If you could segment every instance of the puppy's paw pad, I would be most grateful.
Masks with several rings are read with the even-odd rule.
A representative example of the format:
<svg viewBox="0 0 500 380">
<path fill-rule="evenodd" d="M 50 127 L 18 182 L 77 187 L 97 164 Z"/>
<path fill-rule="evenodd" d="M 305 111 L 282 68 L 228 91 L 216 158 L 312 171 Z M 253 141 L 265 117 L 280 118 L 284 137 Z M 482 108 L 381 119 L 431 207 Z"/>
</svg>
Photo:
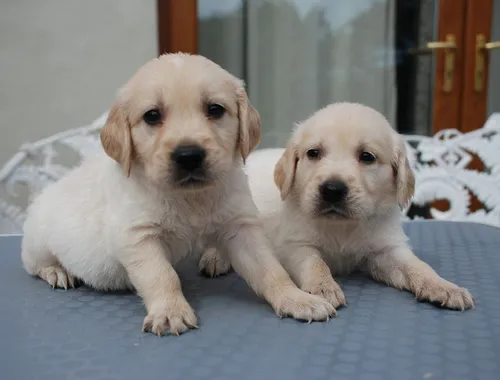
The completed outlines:
<svg viewBox="0 0 500 380">
<path fill-rule="evenodd" d="M 425 286 L 417 292 L 417 299 L 437 304 L 442 307 L 454 310 L 464 310 L 473 308 L 475 304 L 474 299 L 468 290 L 447 281 L 443 281 L 439 283 L 431 286 Z"/>
<path fill-rule="evenodd" d="M 197 328 L 197 319 L 194 312 L 186 301 L 186 305 L 176 309 L 175 307 L 169 308 L 171 307 L 166 308 L 164 312 L 156 313 L 150 313 L 145 317 L 142 328 L 143 332 L 151 332 L 158 336 L 162 336 L 169 332 L 172 335 L 180 335 L 188 330 Z"/>
<path fill-rule="evenodd" d="M 203 254 L 199 262 L 199 269 L 201 274 L 207 277 L 211 277 L 212 278 L 221 276 L 226 274 L 231 270 L 231 266 L 228 260 L 220 255 L 215 248 L 210 248 Z"/>
<path fill-rule="evenodd" d="M 288 290 L 282 297 L 276 310 L 277 315 L 281 317 L 287 316 L 296 319 L 310 322 L 313 321 L 328 321 L 329 318 L 336 315 L 336 311 L 332 304 L 322 297 L 307 293 L 299 289 L 295 289 L 291 290 Z"/>
<path fill-rule="evenodd" d="M 62 288 L 67 290 L 69 288 L 75 288 L 76 281 L 75 277 L 69 274 L 65 269 L 58 265 L 54 265 L 42 269 L 39 273 L 39 277 L 46 281 L 48 284 L 54 288 Z"/>
<path fill-rule="evenodd" d="M 306 286 L 301 289 L 311 294 L 319 296 L 325 299 L 332 304 L 334 308 L 338 308 L 341 306 L 346 305 L 346 301 L 345 296 L 339 285 L 334 281 L 329 282 L 323 282 Z"/>
</svg>

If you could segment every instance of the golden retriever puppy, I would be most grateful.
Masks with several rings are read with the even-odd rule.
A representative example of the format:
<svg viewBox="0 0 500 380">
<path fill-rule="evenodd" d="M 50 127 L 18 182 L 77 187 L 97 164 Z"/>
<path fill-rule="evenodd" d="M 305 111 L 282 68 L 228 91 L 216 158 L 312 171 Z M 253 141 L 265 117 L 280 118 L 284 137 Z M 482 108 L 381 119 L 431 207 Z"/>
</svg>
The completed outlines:
<svg viewBox="0 0 500 380">
<path fill-rule="evenodd" d="M 161 335 L 166 331 L 176 335 L 197 326 L 197 317 L 183 295 L 179 278 L 172 265 L 187 255 L 201 250 L 202 245 L 217 241 L 224 249 L 231 264 L 256 292 L 268 301 L 278 315 L 307 320 L 327 320 L 334 311 L 332 305 L 319 296 L 306 293 L 297 287 L 275 257 L 262 229 L 243 168 L 243 161 L 258 142 L 261 134 L 260 116 L 249 102 L 241 81 L 205 57 L 183 54 L 168 54 L 146 63 L 120 91 L 100 135 L 104 152 L 86 161 L 55 184 L 46 187 L 30 207 L 24 229 L 22 260 L 28 273 L 40 277 L 54 287 L 73 287 L 76 279 L 101 290 L 134 289 L 143 298 L 147 311 L 142 329 Z"/>
<path fill-rule="evenodd" d="M 408 245 L 401 223 L 401 209 L 410 202 L 414 189 L 414 176 L 408 162 L 402 137 L 394 131 L 382 115 L 371 108 L 359 104 L 339 103 L 329 105 L 298 125 L 285 149 L 272 149 L 253 152 L 247 162 L 247 171 L 254 200 L 259 209 L 268 235 L 273 240 L 279 259 L 300 288 L 310 293 L 323 296 L 335 307 L 345 304 L 344 294 L 332 275 L 347 273 L 355 269 L 364 270 L 376 280 L 397 288 L 411 291 L 418 299 L 438 303 L 447 308 L 463 310 L 474 306 L 473 299 L 468 291 L 442 278 L 428 265 L 416 257 Z M 211 263 L 215 261 L 213 252 L 206 252 L 212 256 Z"/>
</svg>

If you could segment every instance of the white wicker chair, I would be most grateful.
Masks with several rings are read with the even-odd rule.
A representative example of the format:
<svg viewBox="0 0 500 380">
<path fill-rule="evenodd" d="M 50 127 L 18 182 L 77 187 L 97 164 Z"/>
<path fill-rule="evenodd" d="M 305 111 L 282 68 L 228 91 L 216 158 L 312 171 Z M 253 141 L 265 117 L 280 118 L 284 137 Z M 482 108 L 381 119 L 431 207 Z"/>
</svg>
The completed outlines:
<svg viewBox="0 0 500 380">
<path fill-rule="evenodd" d="M 416 180 L 416 190 L 412 203 L 405 213 L 415 219 L 421 217 L 411 215 L 411 208 L 428 206 L 426 217 L 439 220 L 460 221 L 467 221 L 487 224 L 500 227 L 500 112 L 490 116 L 483 128 L 475 131 L 463 134 L 456 130 L 450 129 L 440 131 L 434 137 L 412 136 L 405 136 L 411 164 L 415 172 Z M 432 203 L 437 200 L 445 200 L 449 202 L 449 210 L 441 211 L 432 207 Z M 475 156 L 478 158 L 484 167 L 482 172 L 469 167 Z M 481 209 L 471 210 L 473 194 L 481 205 Z"/>
<path fill-rule="evenodd" d="M 410 162 L 416 174 L 416 192 L 412 203 L 403 213 L 404 218 L 429 218 L 454 221 L 470 221 L 488 224 L 500 227 L 500 114 L 493 114 L 482 129 L 466 134 L 462 134 L 455 130 L 443 130 L 433 137 L 413 136 L 406 136 Z M 100 148 L 99 132 L 107 117 L 106 112 L 90 125 L 65 132 L 34 143 L 23 145 L 18 153 L 0 169 L 0 234 L 16 234 L 21 232 L 27 206 L 31 198 L 46 185 L 57 180 L 80 160 Z M 484 165 L 484 171 L 480 172 L 468 168 L 474 154 L 479 157 Z M 431 206 L 436 199 L 446 199 L 450 204 L 448 211 L 441 211 Z M 481 202 L 483 208 L 471 212 L 471 192 Z"/>
<path fill-rule="evenodd" d="M 99 132 L 106 120 L 107 112 L 89 125 L 79 128 L 72 129 L 52 136 L 34 143 L 24 144 L 20 149 L 0 170 L 0 234 L 17 234 L 21 233 L 27 207 L 32 197 L 48 184 L 56 181 L 83 158 L 97 151 L 100 147 Z"/>
</svg>

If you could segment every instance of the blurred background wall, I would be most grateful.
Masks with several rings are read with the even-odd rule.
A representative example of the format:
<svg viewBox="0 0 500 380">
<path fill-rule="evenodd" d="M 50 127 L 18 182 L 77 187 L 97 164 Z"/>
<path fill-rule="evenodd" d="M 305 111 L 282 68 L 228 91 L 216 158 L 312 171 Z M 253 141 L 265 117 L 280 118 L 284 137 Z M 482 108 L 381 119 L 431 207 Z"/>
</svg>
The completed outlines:
<svg viewBox="0 0 500 380">
<path fill-rule="evenodd" d="M 25 142 L 31 142 L 64 130 L 88 124 L 108 109 L 116 91 L 133 73 L 140 65 L 157 54 L 156 0 L 0 0 L 0 167 Z"/>
</svg>

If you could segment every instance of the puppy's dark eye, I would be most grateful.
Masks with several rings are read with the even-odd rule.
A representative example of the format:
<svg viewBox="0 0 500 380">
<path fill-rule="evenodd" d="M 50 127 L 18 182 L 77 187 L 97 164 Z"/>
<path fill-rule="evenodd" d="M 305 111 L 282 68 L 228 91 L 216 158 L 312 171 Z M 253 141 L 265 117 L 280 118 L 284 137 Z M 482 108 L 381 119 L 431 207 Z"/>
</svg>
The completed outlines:
<svg viewBox="0 0 500 380">
<path fill-rule="evenodd" d="M 220 119 L 225 113 L 225 109 L 222 105 L 218 104 L 208 104 L 207 107 L 207 116 L 212 119 Z"/>
<path fill-rule="evenodd" d="M 319 149 L 309 149 L 306 154 L 307 154 L 307 157 L 311 159 L 319 159 L 321 153 Z"/>
<path fill-rule="evenodd" d="M 160 124 L 162 121 L 162 116 L 161 112 L 157 109 L 152 109 L 143 114 L 143 120 L 148 124 L 154 126 Z"/>
<path fill-rule="evenodd" d="M 371 163 L 375 162 L 376 158 L 372 153 L 368 152 L 361 152 L 359 156 L 359 161 L 366 164 L 371 164 Z"/>
</svg>

